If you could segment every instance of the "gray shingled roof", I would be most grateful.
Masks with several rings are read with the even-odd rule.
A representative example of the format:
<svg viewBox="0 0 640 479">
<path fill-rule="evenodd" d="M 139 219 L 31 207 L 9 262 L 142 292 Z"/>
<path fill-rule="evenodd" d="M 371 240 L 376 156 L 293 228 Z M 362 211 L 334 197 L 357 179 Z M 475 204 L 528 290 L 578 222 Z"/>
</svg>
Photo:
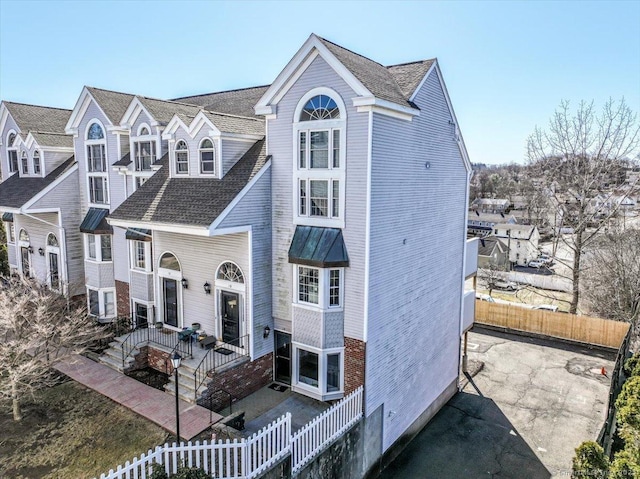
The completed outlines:
<svg viewBox="0 0 640 479">
<path fill-rule="evenodd" d="M 493 251 L 497 244 L 501 252 L 500 243 L 497 239 L 492 239 L 485 237 L 479 241 L 478 250 L 478 255 L 483 256 L 490 256 L 493 252 Z"/>
<path fill-rule="evenodd" d="M 127 152 L 121 159 L 115 162 L 114 162 L 112 166 L 127 166 L 132 163 L 130 152 Z"/>
<path fill-rule="evenodd" d="M 31 131 L 32 134 L 39 146 L 60 147 L 73 148 L 73 136 L 64 134 L 50 133 L 39 132 Z"/>
<path fill-rule="evenodd" d="M 4 101 L 4 103 L 11 115 L 23 134 L 25 138 L 30 131 L 64 134 L 66 125 L 71 115 L 71 110 L 24 104 Z"/>
<path fill-rule="evenodd" d="M 165 100 L 161 100 L 139 96 L 136 96 L 139 100 L 155 120 L 164 125 L 168 124 L 172 117 L 176 114 L 184 115 L 194 117 L 195 117 L 201 109 L 197 106 L 179 102 Z"/>
<path fill-rule="evenodd" d="M 12 175 L 0 184 L 0 209 L 4 208 L 20 208 L 26 203 L 61 176 L 76 163 L 74 157 L 73 155 L 44 178 L 26 177 L 21 177 L 17 174 Z"/>
<path fill-rule="evenodd" d="M 265 125 L 263 120 L 255 118 L 251 118 L 205 111 L 205 114 L 220 131 L 227 133 L 250 134 L 261 135 L 265 135 Z"/>
<path fill-rule="evenodd" d="M 121 119 L 122 118 L 134 96 L 134 95 L 91 87 L 86 86 L 87 89 L 104 112 L 112 124 L 119 124 Z"/>
<path fill-rule="evenodd" d="M 249 117 L 256 117 L 254 107 L 269 87 L 270 85 L 260 86 L 199 95 L 177 98 L 174 100 L 199 106 L 206 110 L 211 111 Z"/>
<path fill-rule="evenodd" d="M 387 100 L 400 105 L 415 108 L 415 105 L 410 104 L 393 75 L 386 67 L 374 61 L 362 56 L 318 36 L 319 39 L 340 62 L 377 98 Z"/>
<path fill-rule="evenodd" d="M 395 65 L 387 66 L 387 70 L 391 73 L 401 90 L 405 98 L 409 99 L 415 91 L 424 77 L 435 61 L 435 59 L 419 61 Z"/>
<path fill-rule="evenodd" d="M 110 214 L 108 218 L 139 223 L 141 227 L 148 223 L 167 223 L 181 225 L 209 227 L 238 194 L 268 161 L 264 140 L 260 140 L 242 157 L 222 179 L 196 177 L 186 178 L 169 178 L 168 154 L 161 159 L 161 169 L 139 188 L 114 211 Z"/>
</svg>

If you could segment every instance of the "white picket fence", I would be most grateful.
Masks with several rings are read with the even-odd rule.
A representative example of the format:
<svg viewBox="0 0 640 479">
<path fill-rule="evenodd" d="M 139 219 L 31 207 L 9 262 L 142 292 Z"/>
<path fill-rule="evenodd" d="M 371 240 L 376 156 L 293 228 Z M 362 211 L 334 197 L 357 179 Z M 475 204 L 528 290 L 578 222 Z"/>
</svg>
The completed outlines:
<svg viewBox="0 0 640 479">
<path fill-rule="evenodd" d="M 324 448 L 351 428 L 362 416 L 362 386 L 349 396 L 338 402 L 308 423 L 293 435 L 291 439 L 292 473 L 296 474 L 318 454 Z"/>
<path fill-rule="evenodd" d="M 291 414 L 287 413 L 250 437 L 232 441 L 172 443 L 159 446 L 105 474 L 100 475 L 100 479 L 146 479 L 150 477 L 154 468 L 161 468 L 169 475 L 175 473 L 179 466 L 199 467 L 217 479 L 252 479 L 263 473 L 285 457 L 291 455 L 293 474 L 297 473 L 328 445 L 343 434 L 363 416 L 362 403 L 363 389 L 361 387 L 319 415 L 293 435 L 291 433 Z"/>
</svg>

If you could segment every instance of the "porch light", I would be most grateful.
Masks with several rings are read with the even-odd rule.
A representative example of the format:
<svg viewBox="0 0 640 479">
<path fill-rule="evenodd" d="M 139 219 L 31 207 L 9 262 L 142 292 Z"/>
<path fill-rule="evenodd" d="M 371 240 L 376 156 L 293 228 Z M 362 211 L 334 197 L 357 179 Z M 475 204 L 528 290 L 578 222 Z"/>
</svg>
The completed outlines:
<svg viewBox="0 0 640 479">
<path fill-rule="evenodd" d="M 211 294 L 211 285 L 207 282 L 205 282 L 203 286 L 204 290 L 207 295 Z"/>
<path fill-rule="evenodd" d="M 263 338 L 267 339 L 270 333 L 271 329 L 269 326 L 265 326 L 265 327 L 263 331 Z"/>
<path fill-rule="evenodd" d="M 175 390 L 176 421 L 176 438 L 179 443 L 180 440 L 180 431 L 179 408 L 179 395 L 178 390 L 179 386 L 178 369 L 180 367 L 182 358 L 178 352 L 174 351 L 173 355 L 171 357 L 171 362 L 174 370 Z"/>
<path fill-rule="evenodd" d="M 43 248 L 41 246 L 38 250 L 38 252 L 40 256 L 44 256 L 45 253 Z"/>
<path fill-rule="evenodd" d="M 185 278 L 184 277 L 181 281 L 182 286 L 184 289 L 188 289 L 188 280 Z"/>
<path fill-rule="evenodd" d="M 32 246 L 29 246 L 28 248 L 28 252 L 32 254 L 33 254 L 34 250 Z"/>
<path fill-rule="evenodd" d="M 174 369 L 178 369 L 180 367 L 182 358 L 180 354 L 176 351 L 174 351 L 174 353 L 171 357 L 171 362 Z"/>
</svg>

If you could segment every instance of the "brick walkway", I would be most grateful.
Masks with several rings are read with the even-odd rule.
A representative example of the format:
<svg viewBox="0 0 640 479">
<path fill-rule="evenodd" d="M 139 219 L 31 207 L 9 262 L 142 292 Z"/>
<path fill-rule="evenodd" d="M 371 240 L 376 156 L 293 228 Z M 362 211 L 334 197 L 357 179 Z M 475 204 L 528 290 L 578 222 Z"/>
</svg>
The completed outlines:
<svg viewBox="0 0 640 479">
<path fill-rule="evenodd" d="M 153 388 L 131 378 L 119 373 L 104 365 L 91 360 L 83 356 L 75 355 L 73 359 L 56 364 L 56 369 L 81 384 L 107 397 L 164 428 L 175 435 L 176 420 L 175 413 L 175 396 Z M 180 400 L 179 404 L 180 416 L 180 431 L 182 439 L 189 440 L 203 431 L 212 423 L 218 422 L 223 417 L 200 406 Z"/>
</svg>

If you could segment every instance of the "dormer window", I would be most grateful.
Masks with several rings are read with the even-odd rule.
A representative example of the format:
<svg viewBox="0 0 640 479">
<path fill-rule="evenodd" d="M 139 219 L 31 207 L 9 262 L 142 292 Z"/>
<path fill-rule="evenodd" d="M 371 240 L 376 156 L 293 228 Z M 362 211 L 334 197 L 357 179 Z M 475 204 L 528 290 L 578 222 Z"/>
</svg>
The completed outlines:
<svg viewBox="0 0 640 479">
<path fill-rule="evenodd" d="M 22 173 L 23 175 L 27 175 L 29 173 L 28 164 L 28 159 L 27 154 L 24 150 L 21 155 Z"/>
<path fill-rule="evenodd" d="M 200 170 L 200 174 L 215 174 L 215 153 L 213 144 L 211 140 L 206 137 L 201 143 L 199 148 Z"/>
<path fill-rule="evenodd" d="M 9 167 L 9 172 L 14 173 L 18 171 L 18 158 L 17 151 L 15 148 L 15 143 L 17 137 L 15 133 L 10 133 L 8 137 L 7 146 L 8 159 Z"/>
<path fill-rule="evenodd" d="M 37 175 L 41 174 L 41 170 L 40 155 L 38 151 L 35 151 L 33 157 L 33 168 L 34 174 L 38 174 Z"/>
<path fill-rule="evenodd" d="M 106 144 L 103 127 L 98 122 L 93 122 L 89 127 L 87 131 L 86 152 L 87 150 L 87 168 L 88 184 L 89 202 L 92 204 L 109 204 L 106 148 Z"/>
<path fill-rule="evenodd" d="M 297 121 L 294 125 L 294 134 L 296 135 L 295 168 L 296 173 L 294 186 L 296 206 L 294 220 L 298 223 L 322 226 L 334 225 L 339 227 L 343 225 L 344 185 L 345 181 L 344 164 L 345 147 L 343 139 L 346 123 L 343 104 L 338 95 L 325 88 L 320 88 L 312 91 L 302 98 L 297 109 Z"/>
<path fill-rule="evenodd" d="M 135 171 L 151 171 L 151 166 L 156 160 L 156 143 L 151 136 L 149 129 L 145 126 L 142 126 L 138 133 L 138 141 L 134 141 L 135 167 Z"/>
<path fill-rule="evenodd" d="M 186 143 L 184 140 L 180 140 L 176 143 L 175 150 L 175 168 L 176 174 L 189 174 L 188 155 L 188 148 Z"/>
</svg>

